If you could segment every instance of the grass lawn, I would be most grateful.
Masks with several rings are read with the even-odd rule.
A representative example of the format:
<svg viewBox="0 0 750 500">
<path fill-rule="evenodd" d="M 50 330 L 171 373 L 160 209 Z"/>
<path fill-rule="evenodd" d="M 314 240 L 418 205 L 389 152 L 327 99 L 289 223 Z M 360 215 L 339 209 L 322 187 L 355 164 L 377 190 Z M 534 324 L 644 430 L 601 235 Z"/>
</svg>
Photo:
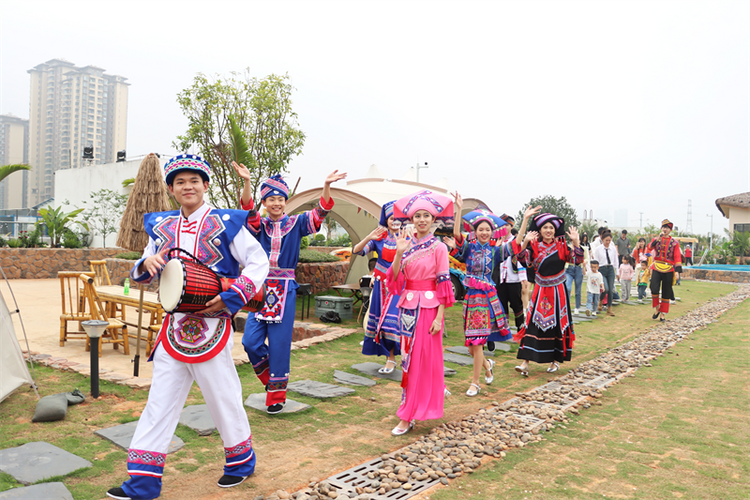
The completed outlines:
<svg viewBox="0 0 750 500">
<path fill-rule="evenodd" d="M 704 484 L 713 484 L 717 462 L 727 462 L 726 476 L 729 480 L 735 472 L 746 479 L 748 462 L 735 463 L 736 453 L 747 449 L 747 429 L 738 429 L 734 424 L 747 423 L 747 396 L 741 401 L 737 394 L 747 395 L 747 306 L 743 304 L 744 315 L 698 334 L 695 351 L 684 352 L 686 343 L 679 346 L 680 358 L 663 358 L 607 393 L 603 406 L 592 408 L 566 430 L 556 430 L 542 444 L 509 453 L 507 460 L 490 462 L 471 476 L 433 494 L 435 498 L 466 498 L 466 489 L 478 498 L 523 498 L 533 488 L 535 498 L 565 498 L 568 490 L 572 499 L 611 493 L 607 485 L 628 498 L 643 491 L 640 482 L 658 478 L 660 469 L 675 470 L 686 457 L 708 465 L 697 473 Z M 419 423 L 414 432 L 395 439 L 390 434 L 402 391 L 397 383 L 381 380 L 372 388 L 357 387 L 353 396 L 320 401 L 290 392 L 289 397 L 313 405 L 312 411 L 274 417 L 248 409 L 258 461 L 256 474 L 242 486 L 221 492 L 221 499 L 248 498 L 282 489 L 291 491 L 305 485 L 311 477 L 322 478 L 408 444 L 438 424 L 462 418 L 494 401 L 502 401 L 553 378 L 540 366 L 532 366 L 530 378 L 519 378 L 514 371 L 515 353 L 497 352 L 496 381 L 474 399 L 463 396 L 469 385 L 471 368 L 447 364 L 459 372 L 445 381 L 453 395 L 447 401 L 443 420 Z M 19 389 L 0 405 L 0 448 L 5 449 L 33 441 L 46 441 L 91 461 L 94 466 L 61 479 L 77 499 L 102 498 L 104 491 L 126 479 L 125 451 L 92 434 L 94 430 L 138 419 L 147 399 L 147 392 L 101 382 L 102 398 L 71 407 L 64 421 L 35 424 L 30 422 L 36 401 L 32 390 Z M 163 494 L 165 498 L 193 499 L 215 497 L 223 463 L 222 443 L 217 434 L 203 438 L 182 425 L 176 431 L 187 445 L 167 458 Z M 577 340 L 572 363 L 564 364 L 561 373 L 652 327 L 649 306 L 620 306 L 615 309 L 617 316 L 576 325 Z M 352 372 L 351 364 L 374 360 L 360 355 L 361 325 L 357 334 L 292 353 L 292 381 L 310 379 L 332 383 L 334 369 Z M 735 288 L 730 285 L 684 281 L 675 291 L 683 300 L 672 307 L 672 318 Z M 88 378 L 39 366 L 36 370 L 41 395 L 69 391 L 77 387 L 88 394 Z M 448 338 L 444 339 L 444 346 L 463 345 L 461 309 L 460 304 L 446 311 Z M 263 390 L 249 364 L 238 366 L 244 397 Z M 694 421 L 707 422 L 714 436 L 698 444 L 698 430 L 681 430 Z M 658 398 L 658 382 L 644 378 L 660 376 L 667 369 L 674 370 L 665 393 Z M 639 438 L 624 429 L 647 429 L 643 422 L 653 422 L 657 429 Z M 186 404 L 203 404 L 200 390 L 194 385 Z M 0 474 L 0 491 L 18 486 L 10 476 Z M 722 444 L 720 458 L 706 447 L 719 437 Z M 581 446 L 601 443 L 602 449 L 582 456 Z M 702 362 L 706 365 L 705 383 L 693 382 Z M 535 492 L 543 490 L 536 480 L 555 488 L 548 497 Z M 628 398 L 618 393 L 637 384 L 643 386 Z M 515 474 L 518 469 L 544 463 L 544 469 Z M 657 433 L 685 436 L 676 445 Z M 651 491 L 651 498 L 664 498 L 665 486 Z M 652 469 L 655 458 L 641 456 L 656 450 L 661 458 Z M 549 474 L 548 464 L 560 460 L 553 468 L 559 476 Z M 663 446 L 651 445 L 653 437 L 664 440 Z M 717 419 L 729 404 L 720 425 L 708 417 Z M 675 482 L 691 492 L 688 480 Z M 708 344 L 711 357 L 697 357 L 707 351 L 702 344 Z M 628 419 L 619 426 L 609 423 L 618 418 Z M 736 342 L 725 346 L 724 335 Z M 645 467 L 652 476 L 640 477 Z M 638 490 L 626 490 L 631 481 Z M 742 348 L 744 364 L 736 352 Z M 640 458 L 652 460 L 639 466 Z M 354 320 L 340 326 L 356 325 Z M 698 358 L 689 362 L 691 352 Z"/>
<path fill-rule="evenodd" d="M 509 452 L 504 460 L 492 460 L 473 474 L 460 479 L 449 487 L 424 494 L 432 500 L 477 498 L 540 499 L 581 499 L 622 498 L 645 499 L 747 499 L 750 492 L 750 345 L 750 302 L 746 301 L 706 329 L 695 332 L 690 339 L 677 344 L 668 354 L 653 361 L 653 367 L 638 369 L 636 376 L 611 387 L 597 403 L 566 426 L 545 435 L 545 441 Z M 695 288 L 691 282 L 683 282 L 683 286 Z"/>
</svg>

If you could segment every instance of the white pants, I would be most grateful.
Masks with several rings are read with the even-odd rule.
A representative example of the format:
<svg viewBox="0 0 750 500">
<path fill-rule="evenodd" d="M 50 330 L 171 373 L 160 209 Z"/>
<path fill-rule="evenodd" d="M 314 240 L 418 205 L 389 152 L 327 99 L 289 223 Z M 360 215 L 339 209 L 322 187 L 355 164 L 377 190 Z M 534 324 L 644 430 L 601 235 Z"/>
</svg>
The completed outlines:
<svg viewBox="0 0 750 500">
<path fill-rule="evenodd" d="M 233 338 L 231 334 L 223 350 L 210 360 L 200 363 L 186 363 L 173 359 L 161 345 L 155 350 L 152 383 L 146 407 L 140 419 L 130 446 L 131 449 L 148 450 L 166 454 L 185 402 L 193 381 L 197 382 L 201 390 L 211 416 L 221 436 L 225 448 L 231 448 L 248 439 L 251 433 L 247 415 L 243 404 L 241 384 L 232 358 Z"/>
</svg>

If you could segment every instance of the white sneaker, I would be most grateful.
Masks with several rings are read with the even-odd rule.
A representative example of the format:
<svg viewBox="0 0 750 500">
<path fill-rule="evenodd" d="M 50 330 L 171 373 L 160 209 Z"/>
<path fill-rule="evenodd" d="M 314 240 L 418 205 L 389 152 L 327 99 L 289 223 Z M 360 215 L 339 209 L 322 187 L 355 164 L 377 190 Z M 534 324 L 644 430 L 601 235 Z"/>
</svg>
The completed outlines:
<svg viewBox="0 0 750 500">
<path fill-rule="evenodd" d="M 581 314 L 580 313 L 578 308 L 575 308 L 574 310 L 574 314 L 577 315 Z"/>
<path fill-rule="evenodd" d="M 597 315 L 597 312 L 595 311 L 590 314 L 594 317 L 598 316 Z"/>
</svg>

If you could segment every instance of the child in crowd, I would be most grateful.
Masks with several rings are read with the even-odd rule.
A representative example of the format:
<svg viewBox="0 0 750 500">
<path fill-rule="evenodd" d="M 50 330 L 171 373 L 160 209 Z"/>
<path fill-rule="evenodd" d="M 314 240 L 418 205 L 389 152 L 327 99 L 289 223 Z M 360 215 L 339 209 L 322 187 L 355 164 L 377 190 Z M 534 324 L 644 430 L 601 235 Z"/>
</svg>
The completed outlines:
<svg viewBox="0 0 750 500">
<path fill-rule="evenodd" d="M 633 265 L 634 263 L 632 258 L 628 255 L 622 255 L 622 263 L 618 271 L 618 275 L 623 293 L 622 298 L 623 301 L 628 301 L 630 297 L 631 282 L 635 272 Z"/>
<path fill-rule="evenodd" d="M 640 266 L 638 270 L 637 277 L 638 301 L 641 304 L 646 296 L 646 291 L 650 281 L 651 275 L 650 270 L 648 266 L 648 259 L 644 255 L 641 259 Z"/>
<path fill-rule="evenodd" d="M 599 264 L 597 260 L 590 260 L 590 271 L 587 275 L 587 291 L 586 314 L 588 316 L 596 316 L 600 293 L 604 291 L 604 282 L 602 274 L 598 271 L 599 267 Z"/>
</svg>

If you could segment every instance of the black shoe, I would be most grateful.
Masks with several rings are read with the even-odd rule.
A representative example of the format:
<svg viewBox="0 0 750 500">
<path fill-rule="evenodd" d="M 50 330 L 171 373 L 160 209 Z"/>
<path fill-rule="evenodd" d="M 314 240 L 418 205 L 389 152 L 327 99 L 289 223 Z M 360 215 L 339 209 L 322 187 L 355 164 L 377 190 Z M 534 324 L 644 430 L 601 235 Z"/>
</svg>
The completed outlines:
<svg viewBox="0 0 750 500">
<path fill-rule="evenodd" d="M 217 484 L 220 487 L 225 488 L 229 488 L 241 484 L 249 476 L 233 476 L 224 474 L 219 480 Z"/>
<path fill-rule="evenodd" d="M 132 500 L 124 491 L 121 487 L 112 488 L 107 491 L 107 496 L 115 499 L 122 500 Z"/>
<path fill-rule="evenodd" d="M 284 409 L 285 403 L 277 403 L 267 407 L 267 413 L 273 415 L 281 413 Z"/>
<path fill-rule="evenodd" d="M 488 352 L 494 352 L 496 348 L 495 343 L 494 341 L 488 341 L 487 344 L 487 348 Z"/>
<path fill-rule="evenodd" d="M 658 312 L 652 315 L 652 319 L 654 320 L 658 319 L 660 313 Z"/>
</svg>

